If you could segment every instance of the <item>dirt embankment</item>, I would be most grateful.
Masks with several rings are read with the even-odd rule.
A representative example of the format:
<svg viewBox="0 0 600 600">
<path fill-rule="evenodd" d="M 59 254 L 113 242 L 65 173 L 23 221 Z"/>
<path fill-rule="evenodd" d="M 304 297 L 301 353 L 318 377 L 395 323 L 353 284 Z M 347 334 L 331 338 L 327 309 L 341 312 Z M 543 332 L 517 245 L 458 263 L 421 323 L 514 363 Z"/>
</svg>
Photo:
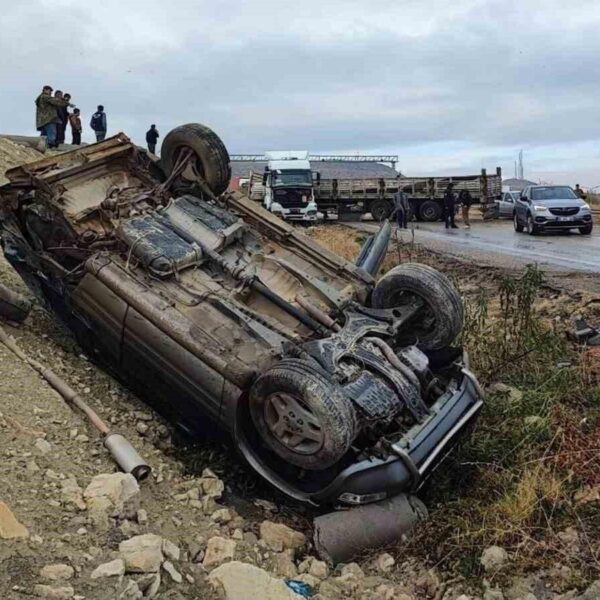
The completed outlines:
<svg viewBox="0 0 600 600">
<path fill-rule="evenodd" d="M 555 460 L 549 472 L 563 476 L 565 467 L 574 473 L 556 492 L 546 471 L 536 471 L 536 478 L 519 463 L 502 462 L 495 445 L 471 460 L 473 453 L 493 439 L 494 414 L 485 414 L 482 427 L 474 431 L 475 449 L 468 447 L 437 473 L 427 492 L 434 525 L 416 544 L 375 551 L 356 563 L 332 569 L 317 559 L 310 543 L 310 513 L 274 493 L 241 465 L 238 457 L 220 440 L 202 440 L 193 447 L 180 440 L 158 414 L 83 356 L 68 334 L 39 306 L 21 327 L 0 324 L 15 337 L 24 350 L 68 381 L 116 431 L 124 433 L 153 467 L 153 477 L 139 486 L 116 470 L 93 429 L 11 353 L 0 345 L 0 598 L 9 600 L 33 597 L 103 600 L 151 597 L 174 600 L 226 598 L 230 600 L 302 598 L 283 583 L 287 578 L 308 584 L 318 600 L 354 599 L 359 600 L 502 600 L 558 598 L 592 600 L 599 584 L 582 594 L 595 575 L 592 562 L 598 559 L 598 541 L 591 532 L 593 514 L 568 511 L 575 489 L 582 489 L 591 499 L 585 506 L 595 506 L 593 480 L 582 486 L 581 471 Z M 418 259 L 439 266 L 460 282 L 466 296 L 474 305 L 481 289 L 489 296 L 489 311 L 498 319 L 501 274 L 409 249 L 399 257 L 392 248 L 386 260 L 386 269 L 401 260 Z M 540 309 L 546 322 L 567 321 L 568 313 L 585 303 L 584 298 L 545 289 Z M 353 257 L 360 241 L 339 227 L 314 229 L 308 233 L 348 258 Z M 491 405 L 518 407 L 522 399 L 534 401 L 516 387 L 517 378 L 510 372 Z M 0 140 L 0 170 L 39 154 Z M 493 509 L 511 517 L 511 532 L 478 535 Z M 0 281 L 27 294 L 19 278 L 4 260 L 0 258 Z M 540 517 L 561 512 L 560 519 L 549 521 L 558 528 L 550 536 Z M 506 415 L 511 425 L 524 418 L 516 408 Z M 552 564 L 540 560 L 542 544 Z M 547 508 L 550 495 L 555 501 L 553 513 Z M 513 478 L 500 478 L 506 470 L 512 470 Z M 485 455 L 489 465 L 465 464 L 482 461 Z M 527 481 L 536 494 L 527 494 Z M 495 503 L 490 490 L 497 485 Z M 545 395 L 540 402 L 555 401 Z M 496 437 L 507 435 L 501 427 Z M 485 345 L 473 346 L 483 353 Z M 579 445 L 579 453 L 590 449 Z"/>
</svg>

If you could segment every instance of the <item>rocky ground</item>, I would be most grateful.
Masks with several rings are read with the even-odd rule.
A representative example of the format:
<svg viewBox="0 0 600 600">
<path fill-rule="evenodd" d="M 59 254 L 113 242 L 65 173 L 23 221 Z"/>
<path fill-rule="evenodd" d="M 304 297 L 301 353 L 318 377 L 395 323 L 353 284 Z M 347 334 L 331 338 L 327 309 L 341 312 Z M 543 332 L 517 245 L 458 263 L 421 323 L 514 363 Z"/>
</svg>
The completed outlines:
<svg viewBox="0 0 600 600">
<path fill-rule="evenodd" d="M 479 578 L 465 578 L 460 571 L 438 565 L 424 553 L 400 547 L 371 553 L 357 562 L 332 568 L 317 557 L 311 542 L 311 513 L 273 493 L 240 464 L 239 459 L 225 443 L 213 440 L 190 447 L 152 409 L 87 360 L 64 330 L 43 309 L 36 307 L 23 325 L 0 324 L 30 356 L 51 367 L 80 393 L 111 427 L 125 435 L 154 469 L 150 479 L 141 483 L 117 470 L 92 427 L 41 380 L 38 375 L 0 344 L 0 599 L 69 598 L 96 600 L 152 598 L 163 599 L 292 600 L 309 593 L 317 600 L 353 599 L 358 600 L 592 600 L 600 598 L 600 581 L 576 580 L 559 565 L 527 573 L 516 569 L 517 552 L 512 548 L 490 545 L 477 555 Z M 468 275 L 470 286 L 492 285 L 487 273 L 438 260 L 458 277 Z M 0 258 L 0 281 L 26 294 L 22 283 L 4 260 Z M 567 552 L 578 552 L 577 544 L 583 545 L 576 528 L 563 532 Z M 5 145 L 0 151 L 5 168 L 11 157 Z"/>
</svg>

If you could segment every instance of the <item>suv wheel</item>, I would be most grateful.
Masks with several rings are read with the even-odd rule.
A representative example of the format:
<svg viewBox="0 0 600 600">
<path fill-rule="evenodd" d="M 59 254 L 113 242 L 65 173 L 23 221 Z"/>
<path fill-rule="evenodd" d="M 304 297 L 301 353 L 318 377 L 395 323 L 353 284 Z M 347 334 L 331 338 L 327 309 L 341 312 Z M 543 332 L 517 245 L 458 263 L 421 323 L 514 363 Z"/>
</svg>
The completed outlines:
<svg viewBox="0 0 600 600">
<path fill-rule="evenodd" d="M 411 303 L 417 297 L 424 301 L 425 305 L 412 322 L 410 332 L 416 336 L 419 348 L 426 350 L 440 349 L 450 345 L 462 330 L 464 318 L 462 300 L 457 290 L 444 274 L 426 265 L 415 263 L 406 263 L 393 268 L 380 279 L 373 291 L 371 303 L 374 308 L 392 308 Z"/>
<path fill-rule="evenodd" d="M 582 227 L 580 227 L 579 230 L 580 234 L 585 235 L 589 235 L 591 234 L 593 229 L 593 225 L 592 224 Z"/>
<path fill-rule="evenodd" d="M 533 218 L 531 214 L 527 214 L 526 225 L 526 229 L 528 234 L 531 235 L 536 235 L 540 232 L 539 231 L 538 227 L 534 224 Z"/>
<path fill-rule="evenodd" d="M 518 217 L 516 211 L 513 215 L 513 220 L 514 230 L 519 233 L 523 232 L 523 225 L 521 225 L 518 219 Z"/>
<path fill-rule="evenodd" d="M 282 360 L 259 377 L 251 389 L 249 405 L 250 413 L 255 426 L 265 443 L 278 455 L 289 463 L 308 470 L 323 470 L 339 461 L 347 451 L 356 434 L 356 417 L 352 403 L 335 383 L 321 371 L 317 365 L 305 360 L 291 358 Z"/>
</svg>

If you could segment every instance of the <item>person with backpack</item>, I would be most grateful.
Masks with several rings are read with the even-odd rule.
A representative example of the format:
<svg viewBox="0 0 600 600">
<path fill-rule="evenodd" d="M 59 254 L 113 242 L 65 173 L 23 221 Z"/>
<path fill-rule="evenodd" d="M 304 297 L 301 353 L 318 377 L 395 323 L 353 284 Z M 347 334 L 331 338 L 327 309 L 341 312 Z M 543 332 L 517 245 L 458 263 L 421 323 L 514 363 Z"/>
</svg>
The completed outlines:
<svg viewBox="0 0 600 600">
<path fill-rule="evenodd" d="M 106 114 L 102 105 L 98 105 L 97 110 L 91 117 L 90 126 L 94 131 L 96 136 L 96 141 L 99 142 L 104 140 L 106 136 L 107 128 L 107 121 Z"/>
<path fill-rule="evenodd" d="M 460 191 L 458 198 L 462 208 L 462 219 L 464 223 L 465 228 L 470 229 L 470 224 L 469 211 L 472 204 L 473 203 L 471 195 L 469 191 L 465 189 Z"/>
<path fill-rule="evenodd" d="M 156 146 L 158 138 L 160 137 L 155 124 L 152 124 L 146 134 L 146 140 L 149 152 L 155 155 L 156 151 Z"/>
</svg>

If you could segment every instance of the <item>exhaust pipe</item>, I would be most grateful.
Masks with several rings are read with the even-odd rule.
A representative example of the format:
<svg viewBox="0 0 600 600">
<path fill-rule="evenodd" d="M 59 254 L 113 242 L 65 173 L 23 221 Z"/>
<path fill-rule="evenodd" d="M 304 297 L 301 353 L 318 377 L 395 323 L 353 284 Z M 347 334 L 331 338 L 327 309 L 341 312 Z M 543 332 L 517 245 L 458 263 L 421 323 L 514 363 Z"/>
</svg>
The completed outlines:
<svg viewBox="0 0 600 600">
<path fill-rule="evenodd" d="M 375 503 L 357 507 L 344 511 L 338 511 L 319 516 L 314 521 L 314 545 L 321 558 L 334 565 L 349 562 L 367 549 L 387 546 L 405 539 L 418 523 L 426 519 L 428 514 L 425 505 L 416 496 L 400 495 Z"/>
<path fill-rule="evenodd" d="M 103 444 L 123 472 L 132 474 L 136 480 L 141 481 L 145 480 L 151 472 L 151 467 L 145 462 L 127 439 L 121 434 L 110 432 L 105 436 Z"/>
<path fill-rule="evenodd" d="M 390 223 L 386 220 L 381 226 L 378 232 L 374 236 L 370 236 L 365 243 L 356 261 L 356 266 L 361 268 L 375 278 L 381 266 L 386 254 L 392 230 Z"/>
</svg>

